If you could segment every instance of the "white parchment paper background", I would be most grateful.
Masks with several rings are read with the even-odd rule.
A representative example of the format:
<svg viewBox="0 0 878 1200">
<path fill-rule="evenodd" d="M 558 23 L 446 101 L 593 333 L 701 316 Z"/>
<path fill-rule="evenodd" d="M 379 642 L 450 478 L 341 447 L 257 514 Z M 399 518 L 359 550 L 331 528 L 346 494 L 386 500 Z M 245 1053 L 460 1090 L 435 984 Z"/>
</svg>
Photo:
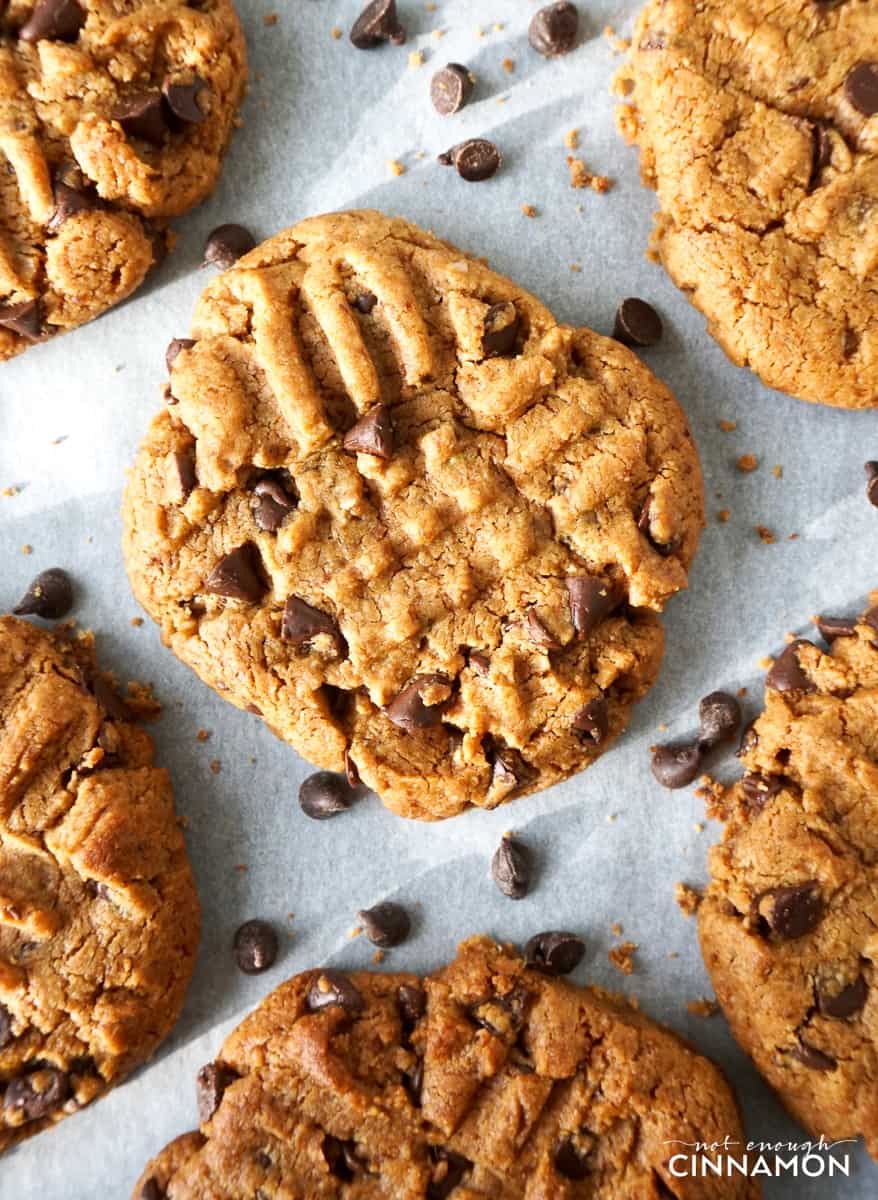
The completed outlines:
<svg viewBox="0 0 878 1200">
<path fill-rule="evenodd" d="M 13 605 L 36 570 L 63 564 L 78 581 L 77 619 L 98 632 L 102 660 L 121 675 L 153 682 L 166 711 L 154 730 L 159 761 L 171 768 L 204 905 L 204 937 L 184 1018 L 152 1064 L 100 1103 L 2 1160 L 0 1198 L 59 1200 L 126 1197 L 148 1156 L 195 1122 L 194 1076 L 238 1019 L 286 976 L 324 960 L 348 967 L 369 965 L 371 946 L 347 938 L 357 909 L 391 896 L 417 907 L 414 937 L 387 957 L 386 967 L 430 969 L 450 957 L 458 940 L 477 930 L 518 941 L 547 926 L 581 931 L 589 951 L 575 977 L 637 994 L 647 1012 L 671 1025 L 723 1065 L 739 1091 L 751 1138 L 804 1140 L 726 1033 L 723 1020 L 690 1017 L 685 1002 L 710 993 L 693 932 L 672 899 L 675 880 L 701 881 L 714 827 L 698 832 L 703 808 L 690 792 L 664 793 L 649 774 L 648 749 L 663 722 L 679 735 L 692 727 L 699 697 L 717 687 L 749 686 L 751 713 L 762 699 L 759 660 L 818 611 L 853 612 L 878 580 L 875 550 L 878 513 L 863 498 L 862 462 L 878 455 L 878 412 L 854 414 L 806 405 L 764 389 L 749 373 L 733 368 L 705 333 L 702 319 L 644 254 L 655 200 L 639 184 L 636 156 L 615 134 L 608 84 L 616 63 L 603 26 L 627 33 L 636 5 L 599 0 L 580 4 L 583 41 L 570 57 L 548 63 L 528 49 L 526 31 L 536 0 L 440 0 L 434 13 L 412 0 L 399 0 L 409 45 L 359 53 L 346 41 L 358 0 L 238 0 L 251 53 L 252 87 L 218 192 L 179 226 L 180 244 L 148 290 L 89 327 L 32 351 L 0 370 L 0 488 L 19 484 L 20 495 L 0 499 L 0 609 Z M 618 299 L 637 294 L 654 302 L 665 318 L 666 338 L 645 356 L 686 408 L 702 455 L 711 518 L 688 591 L 669 607 L 664 672 L 618 747 L 587 773 L 540 796 L 436 826 L 403 823 L 371 799 L 332 823 L 311 823 L 299 811 L 296 788 L 310 768 L 251 717 L 224 704 L 162 648 L 150 622 L 139 629 L 119 550 L 119 500 L 124 470 L 160 401 L 165 345 L 187 331 L 191 308 L 207 277 L 198 267 L 204 235 L 219 222 L 242 221 L 261 238 L 314 212 L 365 204 L 406 216 L 480 255 L 539 295 L 561 318 L 609 333 Z M 488 876 L 488 860 L 503 830 L 518 829 L 539 855 L 539 884 L 518 904 L 501 898 Z M 267 975 L 246 979 L 233 965 L 229 944 L 238 923 L 258 914 L 283 931 L 280 959 Z M 496 139 L 506 160 L 496 179 L 474 186 L 434 163 L 438 151 L 475 134 Z M 766 1196 L 855 1200 L 878 1194 L 878 1169 L 859 1151 L 851 1180 L 767 1183 Z M 466 63 L 480 78 L 474 100 L 461 114 L 442 120 L 428 102 L 429 75 L 448 60 Z M 607 196 L 569 188 L 563 136 L 580 127 L 582 158 L 616 182 Z M 636 974 L 625 980 L 606 962 L 616 920 L 639 946 Z M 736 457 L 755 452 L 763 465 L 750 477 L 734 471 Z M 758 541 L 757 522 L 776 531 L 775 546 Z M 719 417 L 738 420 L 737 433 L 719 432 Z M 425 65 L 411 70 L 407 53 L 422 49 Z M 394 158 L 407 168 L 397 179 L 385 164 Z M 732 520 L 719 526 L 713 514 L 727 506 Z M 538 207 L 537 220 L 521 215 L 524 202 Z"/>
</svg>

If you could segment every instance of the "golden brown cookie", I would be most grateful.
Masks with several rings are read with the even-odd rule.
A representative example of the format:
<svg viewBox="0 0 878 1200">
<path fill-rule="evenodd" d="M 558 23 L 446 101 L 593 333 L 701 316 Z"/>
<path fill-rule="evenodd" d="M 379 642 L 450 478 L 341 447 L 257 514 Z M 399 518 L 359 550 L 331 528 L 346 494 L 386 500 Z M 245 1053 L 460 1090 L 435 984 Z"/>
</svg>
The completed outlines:
<svg viewBox="0 0 878 1200">
<path fill-rule="evenodd" d="M 46 1128 L 100 1096 L 151 1055 L 177 1019 L 192 970 L 199 932 L 199 905 L 167 774 L 153 765 L 153 745 L 95 665 L 90 639 L 47 634 L 18 619 L 0 617 L 0 1151 Z"/>
<path fill-rule="evenodd" d="M 562 779 L 591 762 L 625 726 L 631 706 L 651 685 L 661 660 L 662 630 L 655 614 L 684 584 L 703 520 L 700 468 L 685 418 L 669 392 L 628 349 L 591 332 L 560 326 L 535 298 L 466 254 L 403 221 L 372 212 L 351 212 L 310 219 L 266 242 L 209 285 L 196 311 L 190 340 L 173 344 L 169 407 L 156 419 L 140 451 L 126 494 L 124 548 L 132 587 L 173 651 L 228 700 L 254 713 L 321 768 L 355 771 L 392 809 L 406 816 L 438 819 L 475 804 L 487 807 Z"/>
<path fill-rule="evenodd" d="M 736 365 L 749 365 L 765 383 L 808 401 L 857 409 L 878 405 L 878 6 L 871 2 L 802 0 L 651 0 L 638 19 L 629 58 L 616 83 L 631 104 L 620 111 L 621 132 L 640 147 L 643 181 L 657 190 L 660 208 L 652 248 L 677 284 L 706 316 L 710 331 Z"/>
<path fill-rule="evenodd" d="M 133 1200 L 209 1200 L 246 1196 L 328 1199 L 344 1195 L 370 1200 L 567 1200 L 586 1195 L 593 1199 L 753 1200 L 759 1187 L 746 1179 L 679 1179 L 667 1167 L 677 1141 L 693 1143 L 743 1139 L 735 1100 L 720 1070 L 673 1034 L 639 1013 L 633 1005 L 598 989 L 576 987 L 528 966 L 514 951 L 483 938 L 471 938 L 449 966 L 430 976 L 309 971 L 280 986 L 226 1039 L 218 1060 L 202 1069 L 197 1083 L 201 1130 L 174 1141 L 150 1163 L 134 1189 Z"/>
<path fill-rule="evenodd" d="M 230 0 L 162 0 L 156 4 L 141 0 L 4 0 L 0 13 L 0 362 L 25 349 L 29 344 L 86 322 L 130 294 L 165 250 L 165 222 L 202 201 L 214 187 L 246 81 L 246 55 L 242 32 Z"/>
<path fill-rule="evenodd" d="M 858 620 L 821 619 L 820 626 L 832 646 L 828 653 L 807 641 L 792 642 L 767 673 L 765 710 L 745 736 L 741 752 L 748 772 L 734 788 L 724 841 L 711 852 L 711 882 L 698 914 L 702 949 L 718 998 L 735 1036 L 790 1111 L 814 1134 L 832 1140 L 864 1136 L 869 1153 L 878 1158 L 878 866 L 878 608 Z"/>
</svg>

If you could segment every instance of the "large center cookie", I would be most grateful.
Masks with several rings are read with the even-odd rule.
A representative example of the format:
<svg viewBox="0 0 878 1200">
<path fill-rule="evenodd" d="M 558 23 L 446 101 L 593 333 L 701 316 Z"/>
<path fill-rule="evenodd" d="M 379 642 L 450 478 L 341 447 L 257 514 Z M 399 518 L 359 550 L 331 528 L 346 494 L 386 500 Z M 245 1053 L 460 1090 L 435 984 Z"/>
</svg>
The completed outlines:
<svg viewBox="0 0 878 1200">
<path fill-rule="evenodd" d="M 201 1128 L 174 1141 L 149 1164 L 134 1190 L 133 1200 L 208 1200 L 247 1196 L 332 1200 L 345 1194 L 367 1200 L 617 1200 L 621 1199 L 756 1200 L 759 1185 L 744 1178 L 679 1178 L 668 1162 L 685 1144 L 743 1141 L 736 1103 L 720 1071 L 681 1040 L 610 994 L 548 978 L 484 937 L 462 944 L 455 962 L 431 976 L 308 971 L 281 986 L 226 1039 L 218 1060 L 200 1071 L 198 1093 Z"/>
<path fill-rule="evenodd" d="M 151 742 L 95 667 L 90 642 L 44 634 L 23 621 L 0 617 L 0 1151 L 64 1118 L 94 1100 L 150 1056 L 178 1017 L 192 969 L 199 934 L 199 906 L 166 772 L 153 766 Z"/>
<path fill-rule="evenodd" d="M 247 76 L 243 36 L 230 0 L 159 0 L 37 0 L 5 0 L 0 6 L 0 362 L 52 334 L 83 324 L 132 292 L 164 250 L 166 219 L 187 211 L 213 190 Z"/>
<path fill-rule="evenodd" d="M 630 57 L 617 82 L 632 104 L 620 112 L 625 137 L 640 144 L 643 181 L 657 189 L 660 206 L 653 245 L 670 276 L 706 316 L 712 333 L 735 364 L 750 365 L 767 384 L 806 400 L 854 409 L 878 405 L 878 5 L 860 0 L 651 0 L 637 22 Z"/>
<path fill-rule="evenodd" d="M 538 301 L 476 260 L 407 223 L 364 211 L 310 219 L 263 244 L 208 287 L 195 314 L 190 340 L 173 345 L 169 407 L 153 422 L 130 479 L 124 505 L 126 559 L 133 588 L 174 652 L 230 701 L 261 715 L 274 731 L 323 768 L 352 771 L 403 815 L 435 819 L 545 786 L 587 765 L 619 731 L 659 667 L 663 637 L 655 612 L 683 585 L 703 519 L 699 464 L 684 417 L 668 391 L 624 347 L 590 332 L 560 326 Z"/>
<path fill-rule="evenodd" d="M 746 734 L 742 749 L 747 773 L 733 791 L 725 840 L 711 852 L 712 881 L 699 913 L 702 950 L 720 1002 L 734 1034 L 793 1114 L 814 1134 L 833 1140 L 864 1135 L 869 1153 L 878 1155 L 878 758 L 878 608 L 858 620 L 820 623 L 832 642 L 830 654 L 807 641 L 792 642 L 767 674 L 765 711 Z"/>
</svg>

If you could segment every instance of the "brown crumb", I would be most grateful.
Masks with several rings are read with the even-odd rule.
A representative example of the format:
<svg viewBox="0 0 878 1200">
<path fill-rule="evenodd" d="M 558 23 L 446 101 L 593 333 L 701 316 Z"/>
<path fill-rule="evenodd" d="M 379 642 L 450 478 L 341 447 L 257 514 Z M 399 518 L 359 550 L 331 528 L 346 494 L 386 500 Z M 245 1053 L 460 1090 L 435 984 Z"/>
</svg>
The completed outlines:
<svg viewBox="0 0 878 1200">
<path fill-rule="evenodd" d="M 633 957 L 638 947 L 634 942 L 626 941 L 618 946 L 611 948 L 608 952 L 608 959 L 615 968 L 625 975 L 631 975 L 634 969 Z"/>
<path fill-rule="evenodd" d="M 535 218 L 538 214 L 538 210 L 533 204 L 521 204 L 521 210 L 524 215 L 529 218 Z"/>
<path fill-rule="evenodd" d="M 737 697 L 742 698 L 746 697 L 748 693 L 748 688 L 745 686 L 741 686 L 743 687 L 738 688 L 736 693 Z"/>
<path fill-rule="evenodd" d="M 758 457 L 751 453 L 745 453 L 740 456 L 736 462 L 736 466 L 739 471 L 747 473 L 751 472 L 757 469 L 759 462 Z"/>
<path fill-rule="evenodd" d="M 363 932 L 362 926 L 358 925 L 352 928 L 349 932 L 348 937 L 352 940 L 357 938 L 361 936 Z"/>
<path fill-rule="evenodd" d="M 196 738 L 199 742 L 205 742 L 210 739 L 211 733 L 209 730 L 201 728 L 197 731 Z"/>
<path fill-rule="evenodd" d="M 334 26 L 330 31 L 331 37 L 335 40 L 339 40 L 342 36 L 342 30 L 339 26 Z"/>
<path fill-rule="evenodd" d="M 392 175 L 399 177 L 405 173 L 405 166 L 396 160 L 388 160 L 387 165 Z"/>
<path fill-rule="evenodd" d="M 571 128 L 564 136 L 564 143 L 565 147 L 571 150 L 576 150 L 579 145 L 579 128 Z"/>
<path fill-rule="evenodd" d="M 20 493 L 20 489 L 16 485 L 11 485 L 3 489 L 2 494 L 5 497 L 14 497 Z"/>
<path fill-rule="evenodd" d="M 604 193 L 612 187 L 612 182 L 608 177 L 600 175 L 594 175 L 589 172 L 583 160 L 577 158 L 571 155 L 566 159 L 570 174 L 570 186 L 575 189 L 591 188 L 595 192 Z"/>
<path fill-rule="evenodd" d="M 720 419 L 718 423 L 720 429 L 724 432 L 731 432 L 737 430 L 737 421 L 726 419 Z"/>
<path fill-rule="evenodd" d="M 424 52 L 417 50 L 415 51 L 411 51 L 408 56 L 408 64 L 411 69 L 416 69 L 423 65 L 425 59 Z"/>
<path fill-rule="evenodd" d="M 763 544 L 770 545 L 775 543 L 776 539 L 775 534 L 767 527 L 762 525 L 758 525 L 755 527 L 758 535 Z"/>
<path fill-rule="evenodd" d="M 796 540 L 799 538 L 799 534 L 796 531 L 788 535 L 788 540 Z"/>
<path fill-rule="evenodd" d="M 611 927 L 611 933 L 617 937 L 621 936 L 623 931 L 623 927 L 621 923 L 617 921 Z"/>
<path fill-rule="evenodd" d="M 269 27 L 275 26 L 278 22 L 279 18 L 278 13 L 272 11 L 271 13 L 265 14 L 263 18 L 263 22 L 264 26 Z"/>
<path fill-rule="evenodd" d="M 209 764 L 209 768 L 212 773 L 216 775 L 220 773 L 221 769 L 221 762 L 217 759 L 213 759 Z"/>
<path fill-rule="evenodd" d="M 582 273 L 583 269 L 581 263 L 575 262 L 570 264 L 570 268 L 571 272 L 576 273 Z"/>
<path fill-rule="evenodd" d="M 679 959 L 679 952 L 673 951 L 667 954 L 667 958 L 671 960 Z"/>
<path fill-rule="evenodd" d="M 515 63 L 513 59 L 506 57 L 501 61 L 501 65 L 504 71 L 510 74 L 514 72 L 515 68 Z"/>
<path fill-rule="evenodd" d="M 28 556 L 33 553 L 33 547 L 29 544 L 24 544 L 20 547 L 20 551 L 23 555 Z"/>
<path fill-rule="evenodd" d="M 719 1006 L 716 1001 L 705 997 L 687 1002 L 687 1011 L 692 1015 L 707 1018 L 715 1016 L 719 1011 Z"/>
<path fill-rule="evenodd" d="M 248 870 L 248 865 L 241 863 L 235 865 L 235 870 L 240 873 L 246 873 Z"/>
<path fill-rule="evenodd" d="M 783 477 L 783 467 L 779 464 L 775 464 L 772 468 L 772 474 L 775 478 L 779 479 Z"/>
<path fill-rule="evenodd" d="M 130 625 L 135 628 L 139 628 L 143 626 L 144 622 L 144 619 L 138 616 L 130 618 Z"/>
<path fill-rule="evenodd" d="M 731 513 L 729 509 L 725 508 L 718 511 L 716 515 L 717 515 L 717 520 L 721 523 L 726 523 L 730 520 Z"/>
<path fill-rule="evenodd" d="M 677 905 L 686 917 L 691 917 L 696 913 L 703 898 L 701 893 L 697 889 L 679 880 L 675 885 L 674 892 Z"/>
<path fill-rule="evenodd" d="M 382 963 L 385 957 L 385 951 L 379 948 L 374 951 L 372 956 L 372 960 L 373 964 L 378 965 Z"/>
</svg>

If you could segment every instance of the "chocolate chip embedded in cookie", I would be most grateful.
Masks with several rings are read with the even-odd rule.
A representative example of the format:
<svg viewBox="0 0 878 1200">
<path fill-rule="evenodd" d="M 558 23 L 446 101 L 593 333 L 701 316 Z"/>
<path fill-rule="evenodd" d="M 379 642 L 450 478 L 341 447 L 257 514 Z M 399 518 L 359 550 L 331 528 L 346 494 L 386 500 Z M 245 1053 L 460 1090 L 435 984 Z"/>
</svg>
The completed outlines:
<svg viewBox="0 0 878 1200">
<path fill-rule="evenodd" d="M 0 86 L 3 96 L 3 133 L 0 137 L 0 362 L 45 338 L 87 322 L 132 292 L 164 251 L 166 222 L 202 201 L 214 188 L 246 81 L 246 54 L 242 32 L 230 0 L 211 0 L 197 4 L 174 0 L 158 5 L 132 0 L 120 7 L 91 0 L 25 0 L 6 9 L 0 28 Z"/>
<path fill-rule="evenodd" d="M 731 793 L 730 817 L 722 843 L 711 851 L 711 882 L 698 912 L 702 951 L 719 1001 L 739 1042 L 788 1108 L 812 1133 L 832 1140 L 864 1136 L 869 1153 L 878 1158 L 878 979 L 874 966 L 878 953 L 878 800 L 878 644 L 874 608 L 858 619 L 818 621 L 831 647 L 826 653 L 804 639 L 792 642 L 775 661 L 766 679 L 765 708 L 748 733 L 742 757 L 747 772 Z"/>
<path fill-rule="evenodd" d="M 570 1200 L 584 1188 L 592 1200 L 683 1195 L 669 1166 L 671 1139 L 686 1144 L 743 1139 L 734 1097 L 718 1068 L 626 1002 L 599 990 L 575 987 L 529 968 L 513 950 L 481 937 L 463 943 L 454 962 L 424 980 L 412 975 L 308 971 L 276 989 L 226 1040 L 217 1059 L 199 1074 L 200 1130 L 173 1141 L 147 1166 L 131 1200 L 224 1200 L 236 1196 L 304 1196 L 325 1200 L 348 1194 L 376 1200 L 454 1200 L 458 1195 L 489 1200 Z M 759 1185 L 735 1175 L 717 1185 L 706 1179 L 687 1179 L 684 1195 L 692 1200 L 757 1200 Z M 315 1007 L 312 998 L 321 982 L 330 1001 Z"/>
<path fill-rule="evenodd" d="M 701 472 L 685 419 L 671 395 L 628 350 L 591 332 L 560 326 L 536 299 L 466 254 L 403 221 L 367 211 L 311 218 L 260 246 L 206 288 L 188 340 L 179 340 L 169 366 L 175 404 L 156 418 L 138 457 L 124 503 L 126 560 L 133 588 L 174 652 L 231 702 L 254 712 L 316 765 L 369 785 L 394 810 L 408 816 L 438 819 L 474 804 L 487 808 L 564 778 L 594 760 L 620 732 L 658 670 L 663 639 L 656 613 L 685 583 L 702 522 Z M 324 804 L 309 785 L 301 796 L 308 815 L 329 816 L 340 806 Z"/>
<path fill-rule="evenodd" d="M 49 635 L 16 618 L 0 617 L 0 1152 L 92 1102 L 150 1056 L 177 1019 L 192 970 L 199 932 L 199 906 L 167 775 L 153 765 L 151 739 L 125 716 L 107 681 L 97 673 L 90 640 Z"/>
<path fill-rule="evenodd" d="M 803 0 L 778 5 L 769 0 L 650 0 L 638 19 L 628 60 L 615 84 L 628 103 L 619 110 L 619 125 L 626 139 L 640 146 L 642 180 L 657 191 L 659 206 L 652 247 L 676 284 L 706 316 L 709 330 L 736 365 L 749 365 L 765 383 L 805 400 L 854 409 L 878 406 L 878 127 L 875 120 L 878 72 L 878 7 L 872 3 L 831 3 Z"/>
</svg>

